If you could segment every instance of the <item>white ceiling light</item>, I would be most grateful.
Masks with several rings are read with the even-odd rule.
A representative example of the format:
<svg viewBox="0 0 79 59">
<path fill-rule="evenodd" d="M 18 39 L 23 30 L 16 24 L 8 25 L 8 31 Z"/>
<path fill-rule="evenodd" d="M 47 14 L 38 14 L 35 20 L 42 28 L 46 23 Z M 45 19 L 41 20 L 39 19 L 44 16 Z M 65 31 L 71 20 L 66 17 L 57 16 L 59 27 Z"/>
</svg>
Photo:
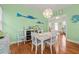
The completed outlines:
<svg viewBox="0 0 79 59">
<path fill-rule="evenodd" d="M 46 9 L 45 9 L 43 13 L 43 16 L 46 18 L 51 18 L 51 17 L 53 13 L 52 14 L 52 9 L 50 8 Z"/>
<path fill-rule="evenodd" d="M 56 19 L 59 19 L 61 17 L 57 16 L 56 15 Z"/>
</svg>

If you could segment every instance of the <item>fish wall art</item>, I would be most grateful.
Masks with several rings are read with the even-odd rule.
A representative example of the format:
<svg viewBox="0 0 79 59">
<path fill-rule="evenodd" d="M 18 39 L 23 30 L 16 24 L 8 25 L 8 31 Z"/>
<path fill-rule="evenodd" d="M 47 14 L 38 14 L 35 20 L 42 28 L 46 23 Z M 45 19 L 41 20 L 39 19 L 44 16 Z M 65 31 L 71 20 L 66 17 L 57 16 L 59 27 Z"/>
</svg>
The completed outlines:
<svg viewBox="0 0 79 59">
<path fill-rule="evenodd" d="M 18 17 L 22 17 L 30 19 L 35 19 L 37 18 L 31 15 L 29 15 L 25 16 L 27 15 L 22 15 L 21 13 L 17 12 L 16 15 Z"/>
<path fill-rule="evenodd" d="M 30 19 L 39 19 L 35 17 L 34 16 L 28 15 L 27 16 L 23 15 L 19 12 L 17 12 L 16 15 L 18 17 L 22 17 Z M 43 24 L 45 23 L 38 20 L 37 21 L 35 20 L 37 24 Z"/>
<path fill-rule="evenodd" d="M 73 15 L 72 18 L 72 23 L 76 23 L 79 22 L 79 15 Z"/>
</svg>

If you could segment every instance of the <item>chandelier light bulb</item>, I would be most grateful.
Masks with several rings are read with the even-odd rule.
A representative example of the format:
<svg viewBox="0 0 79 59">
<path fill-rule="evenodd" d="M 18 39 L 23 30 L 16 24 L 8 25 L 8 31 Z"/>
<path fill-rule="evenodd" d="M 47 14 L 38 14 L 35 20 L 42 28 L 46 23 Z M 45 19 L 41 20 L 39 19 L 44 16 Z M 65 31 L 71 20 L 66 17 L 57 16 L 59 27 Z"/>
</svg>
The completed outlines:
<svg viewBox="0 0 79 59">
<path fill-rule="evenodd" d="M 43 16 L 46 18 L 51 18 L 51 17 L 53 13 L 52 14 L 52 9 L 48 8 L 49 9 L 45 9 L 43 13 Z"/>
</svg>

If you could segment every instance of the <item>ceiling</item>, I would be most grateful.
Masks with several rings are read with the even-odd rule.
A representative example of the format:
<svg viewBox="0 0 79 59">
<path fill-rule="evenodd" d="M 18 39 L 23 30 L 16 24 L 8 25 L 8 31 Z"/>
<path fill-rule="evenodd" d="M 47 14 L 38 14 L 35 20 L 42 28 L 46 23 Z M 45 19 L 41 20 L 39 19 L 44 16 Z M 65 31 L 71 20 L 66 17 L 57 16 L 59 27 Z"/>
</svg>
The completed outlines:
<svg viewBox="0 0 79 59">
<path fill-rule="evenodd" d="M 42 9 L 42 10 L 48 8 L 57 9 L 61 9 L 71 6 L 71 4 L 24 4 L 24 6 L 33 8 Z"/>
</svg>

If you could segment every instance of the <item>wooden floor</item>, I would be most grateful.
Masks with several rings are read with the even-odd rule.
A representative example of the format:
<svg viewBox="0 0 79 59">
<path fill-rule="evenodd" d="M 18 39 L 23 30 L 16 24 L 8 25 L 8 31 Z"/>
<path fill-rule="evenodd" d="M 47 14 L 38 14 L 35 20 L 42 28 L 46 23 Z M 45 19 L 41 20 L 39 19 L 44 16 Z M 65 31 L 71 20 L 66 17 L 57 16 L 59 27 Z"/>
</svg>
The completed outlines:
<svg viewBox="0 0 79 59">
<path fill-rule="evenodd" d="M 35 47 L 33 51 L 31 51 L 31 42 L 26 42 L 26 44 L 24 44 L 22 43 L 24 42 L 20 43 L 19 47 L 17 44 L 14 44 L 10 46 L 11 52 L 13 54 L 35 54 Z M 67 41 L 67 48 L 65 53 L 62 52 L 62 54 L 79 54 L 79 45 L 74 43 L 70 42 Z M 46 46 L 45 50 L 44 48 L 44 54 L 51 54 L 50 50 L 49 46 Z M 38 54 L 41 54 L 40 45 L 38 48 Z M 52 55 L 53 54 L 55 54 L 55 49 L 53 48 L 52 52 L 53 51 Z"/>
</svg>

